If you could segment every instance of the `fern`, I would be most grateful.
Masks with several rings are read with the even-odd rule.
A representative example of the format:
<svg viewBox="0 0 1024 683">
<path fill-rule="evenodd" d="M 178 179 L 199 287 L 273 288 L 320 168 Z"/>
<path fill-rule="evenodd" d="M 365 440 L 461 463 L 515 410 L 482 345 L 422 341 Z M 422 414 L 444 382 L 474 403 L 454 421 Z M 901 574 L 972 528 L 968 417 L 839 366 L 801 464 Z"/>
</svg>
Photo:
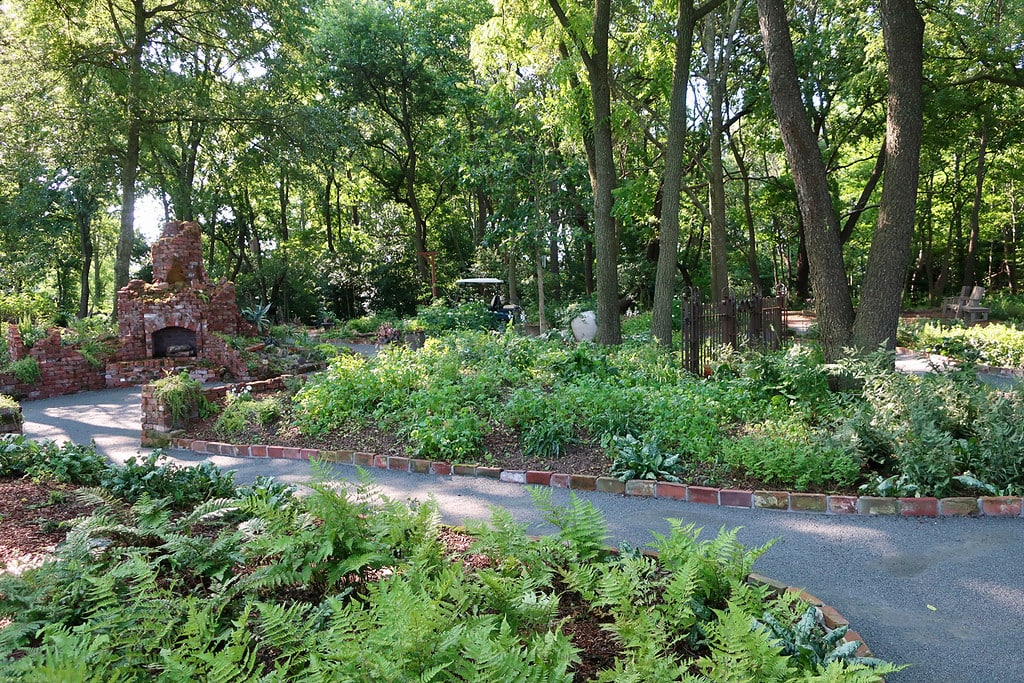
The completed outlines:
<svg viewBox="0 0 1024 683">
<path fill-rule="evenodd" d="M 724 610 L 716 610 L 717 619 L 706 626 L 706 632 L 711 654 L 698 659 L 697 664 L 702 674 L 714 681 L 723 683 L 756 681 L 760 683 L 770 683 L 787 681 L 793 672 L 789 659 L 778 650 L 768 630 L 760 626 L 752 626 L 751 615 L 739 604 L 730 602 Z"/>
<path fill-rule="evenodd" d="M 531 683 L 572 682 L 573 676 L 567 669 L 576 658 L 575 651 L 565 636 L 548 632 L 532 635 L 523 642 L 506 620 L 498 624 L 493 620 L 487 620 L 479 623 L 461 639 L 463 647 L 460 660 L 452 665 L 453 673 L 459 676 L 454 680 L 473 681 L 501 681 L 511 683 Z"/>
<path fill-rule="evenodd" d="M 553 487 L 531 487 L 529 491 L 534 505 L 543 513 L 543 519 L 559 529 L 559 538 L 570 546 L 580 560 L 594 559 L 604 554 L 609 534 L 607 525 L 601 513 L 591 502 L 580 499 L 574 492 L 570 493 L 570 501 L 568 506 L 560 507 L 553 504 Z"/>
</svg>

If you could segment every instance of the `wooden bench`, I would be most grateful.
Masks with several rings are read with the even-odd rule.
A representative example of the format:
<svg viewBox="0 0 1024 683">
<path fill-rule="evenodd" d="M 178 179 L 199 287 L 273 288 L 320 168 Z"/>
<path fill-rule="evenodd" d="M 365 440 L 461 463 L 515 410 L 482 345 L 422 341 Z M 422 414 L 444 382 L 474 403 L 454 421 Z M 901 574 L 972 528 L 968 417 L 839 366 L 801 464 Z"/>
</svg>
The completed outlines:
<svg viewBox="0 0 1024 683">
<path fill-rule="evenodd" d="M 990 310 L 988 307 L 981 306 L 981 301 L 985 293 L 985 288 L 978 286 L 972 288 L 970 293 L 966 300 L 956 306 L 954 317 L 965 320 L 969 324 L 981 321 L 987 321 Z"/>
<path fill-rule="evenodd" d="M 942 317 L 947 317 L 954 318 L 958 317 L 957 313 L 962 306 L 966 305 L 972 290 L 971 286 L 964 286 L 958 296 L 943 297 L 941 313 Z"/>
</svg>

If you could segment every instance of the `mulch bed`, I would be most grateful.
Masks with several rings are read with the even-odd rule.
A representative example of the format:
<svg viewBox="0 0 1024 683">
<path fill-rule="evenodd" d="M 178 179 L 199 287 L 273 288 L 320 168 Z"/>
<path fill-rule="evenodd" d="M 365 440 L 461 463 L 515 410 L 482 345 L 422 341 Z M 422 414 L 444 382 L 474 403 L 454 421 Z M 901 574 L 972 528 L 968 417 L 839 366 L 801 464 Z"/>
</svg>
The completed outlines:
<svg viewBox="0 0 1024 683">
<path fill-rule="evenodd" d="M 50 483 L 37 483 L 25 478 L 15 479 L 5 478 L 0 480 L 0 571 L 18 574 L 42 564 L 67 534 L 60 523 L 90 514 L 93 507 L 76 501 L 74 493 L 76 486 Z"/>
</svg>

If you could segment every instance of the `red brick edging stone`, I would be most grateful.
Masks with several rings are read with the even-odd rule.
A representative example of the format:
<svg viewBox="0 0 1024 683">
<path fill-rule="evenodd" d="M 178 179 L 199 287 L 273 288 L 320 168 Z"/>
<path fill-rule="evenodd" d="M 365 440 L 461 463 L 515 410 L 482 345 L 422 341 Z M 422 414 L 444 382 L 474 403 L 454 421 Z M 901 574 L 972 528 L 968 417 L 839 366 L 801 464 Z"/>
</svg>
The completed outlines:
<svg viewBox="0 0 1024 683">
<path fill-rule="evenodd" d="M 259 445 L 242 445 L 178 438 L 172 440 L 173 447 L 201 453 L 242 457 L 315 460 L 373 468 L 442 476 L 485 477 L 511 483 L 604 492 L 630 496 L 660 498 L 726 507 L 838 515 L 877 515 L 915 517 L 989 517 L 1024 518 L 1024 498 L 1018 497 L 885 498 L 881 497 L 833 495 L 780 491 L 724 489 L 648 480 L 621 481 L 614 478 L 543 471 L 505 470 L 494 467 L 458 464 L 345 450 L 318 450 Z"/>
</svg>

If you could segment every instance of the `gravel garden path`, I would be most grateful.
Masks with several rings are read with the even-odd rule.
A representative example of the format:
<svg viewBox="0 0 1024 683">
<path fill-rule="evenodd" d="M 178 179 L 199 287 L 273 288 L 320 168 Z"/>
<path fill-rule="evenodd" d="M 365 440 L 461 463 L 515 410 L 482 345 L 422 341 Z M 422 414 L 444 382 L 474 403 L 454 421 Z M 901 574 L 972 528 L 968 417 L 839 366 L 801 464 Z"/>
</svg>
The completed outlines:
<svg viewBox="0 0 1024 683">
<path fill-rule="evenodd" d="M 894 682 L 1024 681 L 1024 658 L 1020 653 L 1024 619 L 1024 518 L 945 518 L 849 517 L 716 507 L 669 500 L 579 492 L 603 511 L 611 530 L 611 542 L 642 546 L 651 540 L 650 532 L 668 533 L 667 518 L 679 518 L 703 527 L 707 536 L 722 528 L 743 527 L 739 539 L 750 547 L 777 538 L 776 545 L 759 560 L 754 570 L 787 584 L 803 588 L 841 612 L 879 657 L 912 667 L 888 679 Z M 143 451 L 139 446 L 140 405 L 138 388 L 94 392 L 24 403 L 25 434 L 33 438 L 96 444 L 98 450 L 117 463 Z M 384 494 L 395 499 L 436 499 L 446 522 L 457 524 L 470 519 L 488 518 L 491 506 L 507 507 L 536 534 L 549 531 L 533 509 L 525 487 L 482 478 L 444 477 L 374 469 L 373 477 Z M 235 471 L 239 484 L 261 474 L 300 484 L 315 476 L 308 462 L 205 456 L 175 450 L 170 454 L 181 463 L 197 463 L 206 459 Z M 338 465 L 332 476 L 347 480 L 356 477 L 355 467 Z M 555 500 L 569 496 L 566 490 L 555 490 Z"/>
</svg>

